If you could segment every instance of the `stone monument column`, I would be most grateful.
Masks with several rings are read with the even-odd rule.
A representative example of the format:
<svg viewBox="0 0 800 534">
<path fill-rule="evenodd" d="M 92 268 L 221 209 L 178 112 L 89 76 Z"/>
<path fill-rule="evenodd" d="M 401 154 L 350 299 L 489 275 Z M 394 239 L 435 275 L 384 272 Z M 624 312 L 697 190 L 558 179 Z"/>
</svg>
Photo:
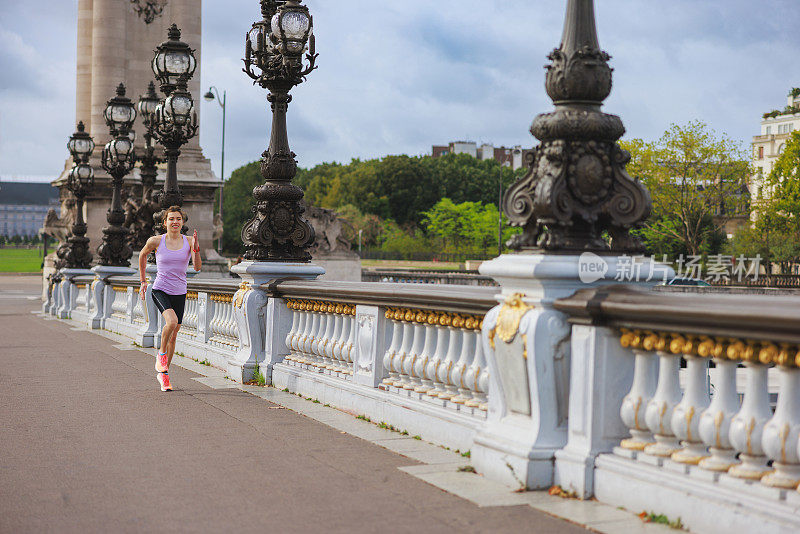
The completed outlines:
<svg viewBox="0 0 800 534">
<path fill-rule="evenodd" d="M 197 106 L 198 115 L 202 95 L 200 71 L 201 20 L 202 0 L 164 0 L 163 11 L 148 22 L 138 14 L 130 0 L 78 0 L 76 87 L 76 122 L 83 121 L 99 148 L 90 161 L 95 173 L 96 186 L 86 200 L 85 208 L 87 232 L 93 250 L 101 243 L 101 229 L 106 223 L 106 214 L 111 196 L 111 179 L 99 164 L 102 146 L 111 139 L 103 115 L 106 103 L 115 93 L 116 86 L 124 82 L 133 101 L 147 92 L 147 85 L 155 79 L 150 66 L 155 48 L 167 38 L 167 30 L 174 22 L 182 29 L 182 39 L 195 49 L 198 67 L 188 87 Z M 220 182 L 200 148 L 198 135 L 183 147 L 178 166 L 178 181 L 185 198 L 184 209 L 189 217 L 189 227 L 198 231 L 205 265 L 212 268 L 215 262 L 208 262 L 205 252 L 212 249 L 213 221 L 213 201 Z M 131 190 L 134 198 L 141 198 L 141 179 L 138 167 L 124 180 L 123 203 Z M 65 186 L 70 165 L 68 161 L 53 185 L 61 189 L 62 202 L 72 197 Z M 144 126 L 138 117 L 133 127 L 137 135 L 135 145 L 140 151 L 144 144 Z M 166 169 L 163 165 L 158 170 L 156 189 L 163 187 Z"/>
</svg>

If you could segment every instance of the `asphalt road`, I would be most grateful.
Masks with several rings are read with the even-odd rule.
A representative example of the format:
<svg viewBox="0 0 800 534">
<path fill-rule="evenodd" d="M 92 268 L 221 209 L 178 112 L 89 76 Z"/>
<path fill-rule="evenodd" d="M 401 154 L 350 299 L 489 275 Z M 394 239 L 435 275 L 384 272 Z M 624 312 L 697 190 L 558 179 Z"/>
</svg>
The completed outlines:
<svg viewBox="0 0 800 534">
<path fill-rule="evenodd" d="M 170 372 L 175 391 L 162 394 L 156 382 L 152 359 L 138 351 L 120 351 L 113 341 L 30 313 L 42 304 L 29 298 L 40 294 L 39 278 L 0 276 L 0 532 L 349 532 L 413 533 L 492 532 L 570 533 L 587 531 L 525 506 L 481 508 L 396 469 L 417 462 L 352 436 L 238 390 L 209 388 L 191 379 L 197 375 L 174 365 Z"/>
</svg>

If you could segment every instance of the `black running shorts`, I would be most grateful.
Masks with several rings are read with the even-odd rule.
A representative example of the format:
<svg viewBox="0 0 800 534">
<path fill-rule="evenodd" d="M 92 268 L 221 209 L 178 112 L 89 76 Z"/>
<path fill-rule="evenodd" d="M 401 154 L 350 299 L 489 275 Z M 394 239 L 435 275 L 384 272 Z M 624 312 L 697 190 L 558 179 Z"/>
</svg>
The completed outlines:
<svg viewBox="0 0 800 534">
<path fill-rule="evenodd" d="M 152 296 L 156 306 L 162 314 L 168 309 L 173 309 L 178 319 L 178 324 L 182 324 L 183 317 L 185 308 L 186 294 L 178 295 L 170 295 L 161 290 L 154 290 L 152 292 Z"/>
</svg>

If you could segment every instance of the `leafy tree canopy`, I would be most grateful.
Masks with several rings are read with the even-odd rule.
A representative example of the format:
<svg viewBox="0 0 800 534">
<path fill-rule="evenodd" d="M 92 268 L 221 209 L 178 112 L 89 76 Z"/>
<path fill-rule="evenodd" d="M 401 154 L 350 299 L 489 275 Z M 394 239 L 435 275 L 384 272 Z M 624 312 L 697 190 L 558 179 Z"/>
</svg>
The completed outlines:
<svg viewBox="0 0 800 534">
<path fill-rule="evenodd" d="M 673 124 L 657 142 L 648 142 L 638 139 L 621 142 L 622 146 L 631 153 L 632 158 L 627 170 L 630 175 L 641 178 L 650 191 L 653 203 L 653 214 L 640 233 L 644 238 L 650 253 L 673 253 L 677 251 L 690 254 L 717 253 L 724 239 L 719 232 L 729 216 L 746 214 L 749 200 L 745 184 L 749 169 L 746 152 L 725 135 L 718 136 L 702 122 L 694 121 L 682 126 Z"/>
</svg>

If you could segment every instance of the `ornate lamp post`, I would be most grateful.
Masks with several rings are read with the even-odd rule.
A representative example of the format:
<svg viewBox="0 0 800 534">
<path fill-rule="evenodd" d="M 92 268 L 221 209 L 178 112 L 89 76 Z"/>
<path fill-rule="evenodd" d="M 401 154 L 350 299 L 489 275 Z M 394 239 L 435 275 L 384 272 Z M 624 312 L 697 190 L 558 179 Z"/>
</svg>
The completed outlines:
<svg viewBox="0 0 800 534">
<path fill-rule="evenodd" d="M 136 250 L 141 249 L 149 237 L 153 235 L 154 229 L 153 215 L 158 209 L 158 205 L 153 199 L 153 192 L 157 176 L 157 165 L 165 161 L 156 154 L 154 125 L 155 111 L 160 101 L 156 93 L 154 84 L 150 81 L 147 94 L 140 96 L 137 106 L 138 113 L 142 120 L 145 127 L 144 139 L 145 145 L 143 151 L 135 157 L 141 163 L 140 172 L 142 184 L 142 198 L 134 221 L 130 221 L 131 233 L 129 239 L 132 247 Z"/>
<path fill-rule="evenodd" d="M 315 69 L 316 54 L 312 18 L 307 8 L 298 0 L 260 0 L 263 20 L 256 22 L 246 36 L 245 66 L 244 71 L 257 83 L 270 91 L 268 99 L 273 113 L 272 129 L 269 149 L 262 156 L 261 171 L 266 183 L 255 188 L 253 194 L 257 204 L 253 207 L 254 217 L 242 228 L 242 240 L 247 249 L 245 259 L 257 261 L 308 262 L 311 258 L 308 250 L 315 238 L 313 228 L 303 217 L 304 208 L 301 202 L 304 195 L 303 190 L 291 183 L 297 169 L 295 154 L 290 150 L 286 125 L 286 115 L 290 98 L 289 91 Z"/>
<path fill-rule="evenodd" d="M 115 97 L 108 101 L 104 114 L 113 139 L 106 144 L 102 152 L 101 165 L 112 177 L 112 204 L 107 214 L 108 227 L 103 228 L 103 242 L 98 249 L 101 266 L 128 267 L 133 250 L 127 242 L 128 230 L 121 225 L 126 221 L 121 201 L 121 190 L 124 178 L 133 168 L 135 161 L 133 153 L 133 143 L 134 133 L 130 130 L 136 116 L 135 105 L 125 95 L 125 85 L 119 84 Z"/>
<path fill-rule="evenodd" d="M 638 252 L 643 249 L 639 240 L 629 234 L 629 230 L 640 226 L 651 213 L 651 200 L 645 187 L 626 173 L 625 167 L 631 156 L 616 143 L 625 131 L 620 117 L 600 112 L 601 105 L 610 93 L 612 85 L 612 70 L 607 63 L 611 56 L 599 48 L 592 0 L 569 0 L 561 46 L 548 56 L 552 63 L 547 66 L 546 89 L 555 105 L 555 111 L 537 116 L 530 131 L 542 143 L 535 149 L 529 172 L 506 192 L 503 209 L 514 226 L 524 226 L 524 232 L 509 243 L 512 248 L 554 251 Z M 611 239 L 610 246 L 601 238 L 605 230 Z"/>
<path fill-rule="evenodd" d="M 218 89 L 212 85 L 204 96 L 204 100 L 211 102 L 216 100 L 222 109 L 222 138 L 221 161 L 221 178 L 222 184 L 220 188 L 219 205 L 219 220 L 222 221 L 223 215 L 223 195 L 225 180 L 225 137 L 226 115 L 226 92 L 224 89 L 222 98 L 220 99 Z M 217 250 L 220 254 L 222 251 L 222 236 L 218 240 Z"/>
<path fill-rule="evenodd" d="M 196 68 L 194 52 L 187 44 L 180 41 L 180 31 L 174 23 L 169 30 L 169 40 L 163 43 L 156 49 L 152 67 L 156 78 L 161 84 L 161 89 L 167 98 L 157 105 L 150 120 L 153 134 L 160 144 L 164 146 L 167 165 L 167 173 L 163 190 L 157 198 L 162 211 L 173 205 L 183 206 L 183 196 L 178 185 L 177 172 L 177 163 L 181 147 L 197 134 L 198 124 L 192 96 L 187 89 L 187 85 Z M 161 230 L 160 213 L 153 216 L 156 229 Z"/>
<path fill-rule="evenodd" d="M 67 241 L 66 249 L 63 255 L 60 249 L 57 254 L 65 263 L 65 267 L 72 269 L 89 269 L 93 257 L 89 249 L 89 238 L 85 237 L 87 226 L 83 217 L 83 206 L 85 197 L 94 184 L 94 172 L 88 161 L 95 147 L 94 143 L 90 135 L 86 133 L 83 122 L 79 122 L 77 130 L 72 136 L 67 145 L 75 164 L 69 174 L 67 181 L 67 188 L 75 195 L 77 202 L 77 216 L 71 230 L 71 234 Z"/>
</svg>

